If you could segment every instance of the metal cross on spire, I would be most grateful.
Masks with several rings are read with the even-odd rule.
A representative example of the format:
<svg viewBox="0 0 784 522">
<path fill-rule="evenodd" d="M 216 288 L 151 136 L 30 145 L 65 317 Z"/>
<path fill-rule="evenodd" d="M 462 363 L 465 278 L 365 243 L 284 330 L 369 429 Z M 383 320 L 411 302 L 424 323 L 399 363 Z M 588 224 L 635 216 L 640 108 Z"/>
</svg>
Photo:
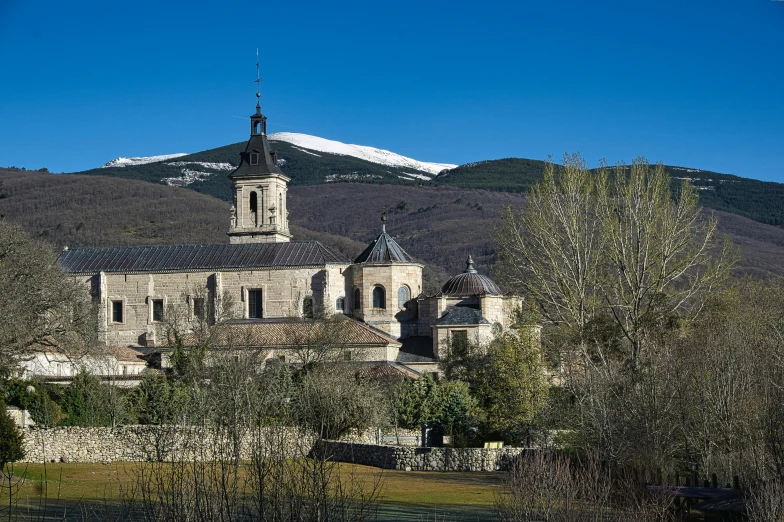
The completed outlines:
<svg viewBox="0 0 784 522">
<path fill-rule="evenodd" d="M 259 65 L 258 48 L 256 49 L 256 53 L 257 61 L 256 59 L 257 79 L 253 82 L 257 83 L 257 94 L 256 92 L 257 100 L 257 109 L 260 109 L 260 84 L 263 80 L 260 76 L 259 70 Z"/>
</svg>

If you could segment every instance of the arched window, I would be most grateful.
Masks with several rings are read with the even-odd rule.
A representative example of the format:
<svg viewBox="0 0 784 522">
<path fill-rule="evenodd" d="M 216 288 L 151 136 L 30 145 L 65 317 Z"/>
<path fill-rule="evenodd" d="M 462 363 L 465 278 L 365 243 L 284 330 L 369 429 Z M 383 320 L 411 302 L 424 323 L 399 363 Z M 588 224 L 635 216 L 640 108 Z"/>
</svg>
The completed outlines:
<svg viewBox="0 0 784 522">
<path fill-rule="evenodd" d="M 360 310 L 361 308 L 361 293 L 359 288 L 355 288 L 354 293 L 353 306 L 354 310 Z"/>
<path fill-rule="evenodd" d="M 313 318 L 313 300 L 311 296 L 306 296 L 303 300 L 303 318 Z"/>
<path fill-rule="evenodd" d="M 386 308 L 385 291 L 382 286 L 375 286 L 373 290 L 373 295 L 372 293 L 373 301 L 373 307 L 376 308 L 382 308 L 382 309 Z"/>
<path fill-rule="evenodd" d="M 255 191 L 250 192 L 250 197 L 249 204 L 250 212 L 254 213 L 257 212 L 257 195 Z"/>
<path fill-rule="evenodd" d="M 398 293 L 398 308 L 405 308 L 406 304 L 410 299 L 410 289 L 404 285 L 399 288 Z"/>
<path fill-rule="evenodd" d="M 343 296 L 337 298 L 336 303 L 336 313 L 340 313 L 344 312 L 345 300 Z"/>
</svg>

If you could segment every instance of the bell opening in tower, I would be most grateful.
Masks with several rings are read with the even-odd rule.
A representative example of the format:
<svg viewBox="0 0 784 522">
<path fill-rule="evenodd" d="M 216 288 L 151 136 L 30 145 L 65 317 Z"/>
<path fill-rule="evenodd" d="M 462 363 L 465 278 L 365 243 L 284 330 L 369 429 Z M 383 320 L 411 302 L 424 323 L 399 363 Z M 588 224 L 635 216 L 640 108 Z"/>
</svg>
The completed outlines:
<svg viewBox="0 0 784 522">
<path fill-rule="evenodd" d="M 254 225 L 257 221 L 257 195 L 255 191 L 250 193 L 249 208 L 251 216 L 251 220 Z"/>
</svg>

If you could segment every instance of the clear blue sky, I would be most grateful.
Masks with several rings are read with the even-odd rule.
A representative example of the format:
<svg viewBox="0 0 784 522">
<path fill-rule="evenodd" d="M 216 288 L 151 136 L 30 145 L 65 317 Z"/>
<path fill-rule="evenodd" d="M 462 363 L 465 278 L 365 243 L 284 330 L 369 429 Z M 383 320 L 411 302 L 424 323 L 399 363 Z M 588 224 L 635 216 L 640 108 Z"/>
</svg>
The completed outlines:
<svg viewBox="0 0 784 522">
<path fill-rule="evenodd" d="M 290 131 L 383 148 L 426 161 L 460 163 L 513 156 L 541 159 L 579 150 L 593 165 L 603 156 L 611 163 L 643 155 L 650 160 L 784 182 L 784 1 L 761 0 L 551 1 L 487 1 L 227 2 L 39 2 L 0 0 L 0 166 L 47 167 L 55 172 L 92 168 L 116 157 L 199 151 L 246 139 L 255 101 L 255 49 L 260 46 L 264 111 L 269 117 L 269 132 Z"/>
</svg>

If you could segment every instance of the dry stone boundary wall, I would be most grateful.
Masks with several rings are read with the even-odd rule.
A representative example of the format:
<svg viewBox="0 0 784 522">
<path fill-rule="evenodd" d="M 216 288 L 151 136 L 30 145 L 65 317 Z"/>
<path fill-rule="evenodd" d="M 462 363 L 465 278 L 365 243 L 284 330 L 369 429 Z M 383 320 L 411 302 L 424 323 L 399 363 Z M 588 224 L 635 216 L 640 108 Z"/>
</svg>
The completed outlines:
<svg viewBox="0 0 784 522">
<path fill-rule="evenodd" d="M 131 426 L 82 428 L 78 427 L 29 428 L 24 431 L 25 462 L 74 462 L 97 463 L 171 460 L 175 459 L 204 460 L 237 456 L 244 460 L 250 459 L 254 449 L 269 448 L 270 452 L 294 455 L 309 451 L 314 443 L 312 438 L 292 428 L 265 429 L 246 432 L 235 438 L 216 429 L 195 427 L 135 425 Z M 367 444 L 374 444 L 380 440 L 391 442 L 416 442 L 419 432 L 398 430 L 399 439 L 392 434 L 373 429 L 365 432 L 348 434 L 346 440 Z"/>
<path fill-rule="evenodd" d="M 372 445 L 343 441 L 320 441 L 317 447 L 336 461 L 367 465 L 388 469 L 411 471 L 490 471 L 507 470 L 511 461 L 527 449 L 509 447 L 493 449 L 479 448 L 450 448 L 446 447 L 432 448 Z"/>
<path fill-rule="evenodd" d="M 95 463 L 184 460 L 212 460 L 224 458 L 238 458 L 249 461 L 255 451 L 265 451 L 276 457 L 302 455 L 314 450 L 334 460 L 397 470 L 414 471 L 486 471 L 507 470 L 510 462 L 525 449 L 511 447 L 496 449 L 470 448 L 427 448 L 397 445 L 378 445 L 377 440 L 394 440 L 391 433 L 381 433 L 377 430 L 351 434 L 344 441 L 320 441 L 316 443 L 314 439 L 292 428 L 264 429 L 245 433 L 235 438 L 224 432 L 211 428 L 164 426 L 123 426 L 114 428 L 97 427 L 93 428 L 64 427 L 52 428 L 30 428 L 25 431 L 25 462 L 72 462 Z M 416 432 L 398 430 L 398 436 L 415 439 Z"/>
</svg>

